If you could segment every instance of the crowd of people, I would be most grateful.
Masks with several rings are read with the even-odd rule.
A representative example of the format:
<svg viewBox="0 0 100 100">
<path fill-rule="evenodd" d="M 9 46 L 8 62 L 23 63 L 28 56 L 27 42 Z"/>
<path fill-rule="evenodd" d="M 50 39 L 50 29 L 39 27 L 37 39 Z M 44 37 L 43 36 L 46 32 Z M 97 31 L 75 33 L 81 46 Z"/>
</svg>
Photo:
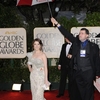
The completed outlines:
<svg viewBox="0 0 100 100">
<path fill-rule="evenodd" d="M 61 72 L 60 80 L 59 91 L 58 95 L 56 97 L 58 98 L 64 95 L 64 93 L 66 85 L 66 77 L 68 77 L 68 88 L 69 96 L 70 100 L 94 100 L 94 89 L 93 81 L 94 81 L 99 78 L 100 74 L 100 63 L 99 52 L 99 48 L 97 44 L 93 43 L 88 40 L 89 36 L 89 30 L 85 28 L 80 29 L 79 33 L 80 34 L 75 37 L 64 28 L 57 20 L 52 17 L 51 20 L 51 21 L 54 27 L 55 25 L 64 37 L 65 38 L 65 42 L 62 46 L 62 47 L 59 59 L 58 68 Z M 50 83 L 48 80 L 48 73 L 47 62 L 47 58 L 45 54 L 42 50 L 42 46 L 43 46 L 41 39 L 35 38 L 32 44 L 33 51 L 28 53 L 27 55 L 28 59 L 28 68 L 30 72 L 30 77 L 32 96 L 32 100 L 45 100 L 44 95 L 44 90 L 43 86 L 44 84 L 47 88 L 50 84 Z"/>
</svg>

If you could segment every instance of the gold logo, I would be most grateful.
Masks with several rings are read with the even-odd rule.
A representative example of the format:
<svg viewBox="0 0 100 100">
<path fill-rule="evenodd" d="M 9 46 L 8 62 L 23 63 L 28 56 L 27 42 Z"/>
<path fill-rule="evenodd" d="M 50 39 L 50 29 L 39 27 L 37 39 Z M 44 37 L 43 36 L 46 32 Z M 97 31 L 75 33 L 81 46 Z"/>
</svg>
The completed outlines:
<svg viewBox="0 0 100 100">
<path fill-rule="evenodd" d="M 16 34 L 17 32 L 18 31 L 13 31 L 9 32 L 11 31 L 6 31 L 5 34 Z"/>
</svg>

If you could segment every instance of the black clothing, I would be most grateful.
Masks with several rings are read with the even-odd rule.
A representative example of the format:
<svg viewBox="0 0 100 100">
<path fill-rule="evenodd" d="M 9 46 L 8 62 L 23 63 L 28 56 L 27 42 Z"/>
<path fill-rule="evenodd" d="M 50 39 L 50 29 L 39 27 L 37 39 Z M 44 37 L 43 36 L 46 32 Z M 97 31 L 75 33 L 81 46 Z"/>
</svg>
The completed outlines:
<svg viewBox="0 0 100 100">
<path fill-rule="evenodd" d="M 76 61 L 74 61 L 74 65 L 76 66 L 73 66 L 77 68 L 75 69 L 81 69 L 83 71 L 87 71 L 85 70 L 91 69 L 91 65 L 89 57 L 90 51 L 89 44 L 87 42 L 87 45 L 83 48 L 80 46 L 80 51 L 78 51 L 76 58 Z M 82 54 L 84 55 L 80 54 L 80 52 L 81 51 L 83 51 L 81 50 L 86 51 L 86 54 Z M 79 57 L 82 56 L 84 57 Z"/>
<path fill-rule="evenodd" d="M 72 57 L 70 65 L 73 70 L 73 84 L 72 89 L 73 89 L 71 93 L 71 98 L 69 99 L 74 100 L 93 100 L 93 79 L 94 81 L 96 76 L 100 76 L 100 68 L 99 53 L 99 49 L 98 45 L 87 40 L 89 42 L 86 44 L 85 51 L 86 49 L 85 58 L 84 57 L 82 58 L 83 55 L 81 55 L 80 51 L 84 48 L 81 47 L 81 41 L 79 40 L 79 36 L 74 37 L 73 34 L 69 33 L 64 27 L 61 26 L 57 29 L 59 29 L 61 33 L 66 37 L 64 38 L 68 38 L 68 40 L 72 42 Z M 85 52 L 84 50 L 83 52 Z"/>
<path fill-rule="evenodd" d="M 59 63 L 57 64 L 61 65 L 61 71 L 60 82 L 59 91 L 59 95 L 64 95 L 64 93 L 66 85 L 66 81 L 67 77 L 69 77 L 69 70 L 68 72 L 69 68 L 69 64 L 70 60 L 71 59 L 67 58 L 66 53 L 66 47 L 68 43 L 66 43 L 62 45 L 62 47 L 59 59 Z M 68 55 L 70 52 L 71 54 L 71 49 L 70 47 Z M 69 79 L 70 78 L 68 78 L 68 79 Z M 68 84 L 69 84 L 69 83 L 68 82 Z"/>
</svg>

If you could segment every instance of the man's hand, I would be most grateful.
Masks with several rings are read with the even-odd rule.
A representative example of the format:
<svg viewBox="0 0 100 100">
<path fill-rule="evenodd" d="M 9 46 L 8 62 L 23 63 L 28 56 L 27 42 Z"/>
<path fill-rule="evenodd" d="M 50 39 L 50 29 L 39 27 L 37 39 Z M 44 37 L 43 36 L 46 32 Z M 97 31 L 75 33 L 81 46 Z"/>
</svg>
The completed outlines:
<svg viewBox="0 0 100 100">
<path fill-rule="evenodd" d="M 52 16 L 51 21 L 53 25 L 54 26 L 58 24 L 58 23 Z"/>
<path fill-rule="evenodd" d="M 73 57 L 71 56 L 73 55 L 69 54 L 66 56 L 70 59 Z"/>
<path fill-rule="evenodd" d="M 61 26 L 57 21 L 57 20 L 52 17 L 51 20 L 51 21 L 53 25 L 54 26 L 58 27 Z"/>
<path fill-rule="evenodd" d="M 58 65 L 58 70 L 61 70 L 61 65 Z"/>
</svg>

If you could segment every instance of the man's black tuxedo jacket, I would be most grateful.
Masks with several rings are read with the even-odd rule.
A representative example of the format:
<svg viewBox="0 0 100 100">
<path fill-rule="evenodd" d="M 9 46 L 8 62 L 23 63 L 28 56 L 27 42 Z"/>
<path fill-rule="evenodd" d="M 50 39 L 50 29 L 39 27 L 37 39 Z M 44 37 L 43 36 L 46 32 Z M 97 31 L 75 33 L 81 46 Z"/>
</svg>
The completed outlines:
<svg viewBox="0 0 100 100">
<path fill-rule="evenodd" d="M 91 64 L 94 74 L 94 79 L 95 77 L 96 76 L 100 76 L 100 66 L 99 53 L 99 49 L 98 45 L 89 41 L 90 49 L 90 53 L 89 57 L 90 55 L 90 60 Z M 73 68 L 74 64 L 74 58 L 76 57 L 77 53 L 80 49 L 80 42 L 78 34 L 76 37 L 72 36 L 74 35 L 70 33 L 62 26 L 61 26 L 57 29 L 59 29 L 61 33 L 66 37 L 64 38 L 66 38 L 70 39 L 68 40 L 72 42 L 72 54 L 71 65 Z"/>
<path fill-rule="evenodd" d="M 66 47 L 68 43 L 66 43 L 62 45 L 62 48 L 60 53 L 59 62 L 58 64 L 61 65 L 61 70 L 66 70 L 66 69 L 69 65 L 70 60 L 71 59 L 67 58 L 66 53 Z M 69 54 L 70 52 L 71 47 L 69 50 Z"/>
</svg>

